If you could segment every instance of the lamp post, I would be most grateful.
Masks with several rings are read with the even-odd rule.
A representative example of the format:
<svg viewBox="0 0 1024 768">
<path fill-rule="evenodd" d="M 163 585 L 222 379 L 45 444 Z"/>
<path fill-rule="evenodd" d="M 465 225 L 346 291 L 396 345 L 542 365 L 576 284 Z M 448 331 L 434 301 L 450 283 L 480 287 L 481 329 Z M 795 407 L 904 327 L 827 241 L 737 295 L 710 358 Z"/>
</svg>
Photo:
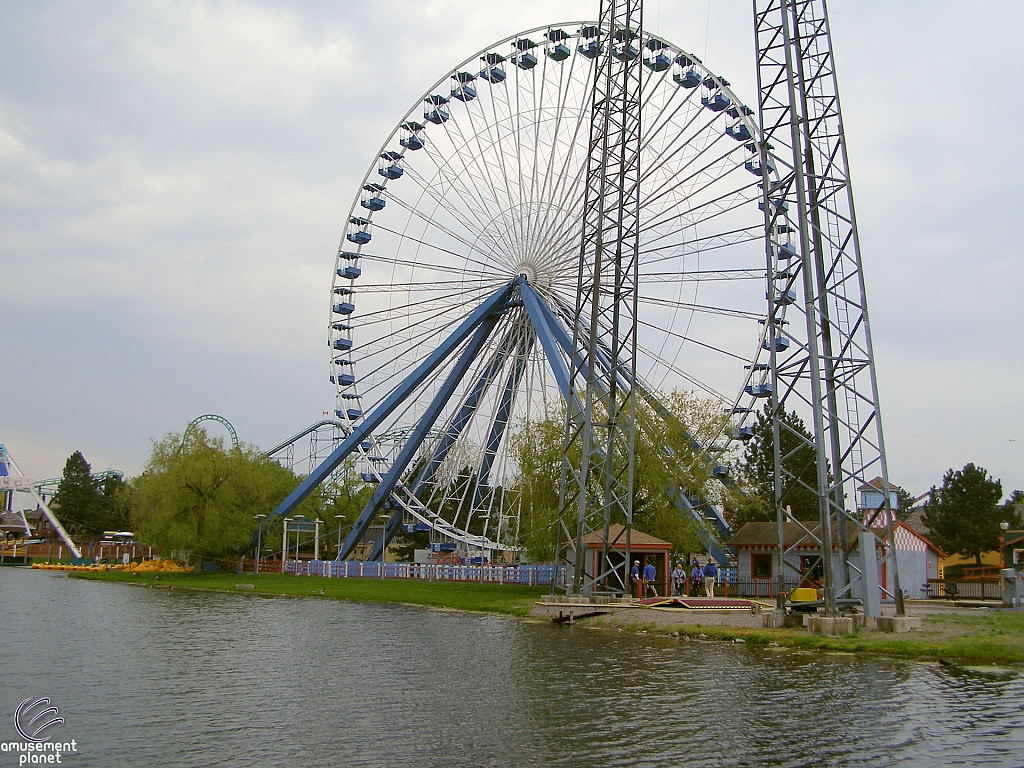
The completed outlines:
<svg viewBox="0 0 1024 768">
<path fill-rule="evenodd" d="M 336 560 L 339 556 L 340 558 L 341 540 L 342 520 L 344 519 L 344 515 L 335 515 L 334 518 L 339 522 L 337 523 L 338 529 L 338 541 L 336 547 Z"/>
<path fill-rule="evenodd" d="M 287 541 L 288 527 L 288 523 L 292 521 L 292 518 L 286 517 L 283 521 L 282 555 L 282 573 L 285 572 L 287 557 L 288 559 L 288 545 Z"/>
<path fill-rule="evenodd" d="M 1006 568 L 1005 561 L 1005 535 L 1010 526 L 1007 521 L 1002 521 L 1000 525 L 1001 532 L 1000 537 L 1000 554 L 999 559 L 1000 565 L 1000 569 Z"/>
<path fill-rule="evenodd" d="M 262 523 L 266 516 L 265 514 L 258 514 L 254 517 L 258 522 L 258 533 L 256 555 L 254 570 L 255 573 L 259 574 L 259 568 L 261 544 Z"/>
</svg>

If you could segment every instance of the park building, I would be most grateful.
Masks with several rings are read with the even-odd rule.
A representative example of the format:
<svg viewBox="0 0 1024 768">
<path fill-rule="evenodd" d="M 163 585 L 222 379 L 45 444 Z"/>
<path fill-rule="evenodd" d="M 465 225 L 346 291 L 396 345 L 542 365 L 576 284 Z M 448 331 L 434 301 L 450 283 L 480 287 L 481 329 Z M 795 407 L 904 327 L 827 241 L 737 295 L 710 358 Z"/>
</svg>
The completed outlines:
<svg viewBox="0 0 1024 768">
<path fill-rule="evenodd" d="M 741 527 L 728 543 L 737 552 L 737 587 L 739 596 L 771 598 L 775 596 L 775 575 L 779 557 L 777 524 L 772 522 L 751 522 Z M 903 522 L 896 522 L 894 528 L 896 550 L 901 586 L 906 597 L 913 599 L 926 599 L 929 594 L 929 581 L 939 578 L 939 563 L 948 556 L 926 537 Z M 818 541 L 820 526 L 806 528 L 798 523 L 787 523 L 783 525 L 787 591 L 799 586 L 821 585 L 822 577 L 822 550 Z M 847 530 L 850 559 L 855 564 L 859 563 L 860 555 L 856 524 L 848 523 Z M 891 595 L 894 589 L 894 577 L 887 563 L 881 563 L 879 578 Z M 833 573 L 839 573 L 842 563 L 838 542 L 834 536 L 832 556 Z M 886 531 L 881 527 L 873 529 L 881 541 L 876 542 L 876 559 L 883 556 Z M 851 598 L 862 599 L 859 582 L 851 588 Z M 889 598 L 883 594 L 883 602 Z"/>
</svg>

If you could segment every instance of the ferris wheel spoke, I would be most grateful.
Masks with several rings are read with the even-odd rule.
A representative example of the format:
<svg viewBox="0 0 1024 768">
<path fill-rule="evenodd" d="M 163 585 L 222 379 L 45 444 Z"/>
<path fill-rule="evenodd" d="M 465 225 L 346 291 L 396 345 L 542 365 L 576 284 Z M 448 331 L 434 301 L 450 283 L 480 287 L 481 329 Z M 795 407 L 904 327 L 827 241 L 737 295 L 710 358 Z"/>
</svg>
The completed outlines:
<svg viewBox="0 0 1024 768">
<path fill-rule="evenodd" d="M 487 213 L 479 206 L 473 204 L 472 192 L 461 185 L 448 181 L 446 187 L 439 189 L 440 185 L 432 183 L 411 168 L 406 175 L 419 186 L 421 192 L 420 201 L 424 194 L 431 199 L 455 221 L 461 223 L 469 233 L 473 230 L 467 221 L 467 214 L 471 214 L 477 220 L 477 234 L 487 231 L 479 222 L 487 220 Z M 453 190 L 463 204 L 462 209 L 456 208 L 446 195 L 441 194 L 444 188 Z M 415 210 L 418 206 L 398 196 L 391 196 L 399 205 L 407 210 Z M 497 242 L 492 242 L 492 246 L 498 246 Z"/>
</svg>

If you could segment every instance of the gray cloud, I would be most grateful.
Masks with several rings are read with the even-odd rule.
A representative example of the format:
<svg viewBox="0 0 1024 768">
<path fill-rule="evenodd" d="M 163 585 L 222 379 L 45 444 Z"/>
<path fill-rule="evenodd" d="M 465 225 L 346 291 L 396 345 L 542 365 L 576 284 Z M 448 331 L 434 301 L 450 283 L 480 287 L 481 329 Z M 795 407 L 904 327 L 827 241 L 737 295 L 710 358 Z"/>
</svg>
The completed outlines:
<svg viewBox="0 0 1024 768">
<path fill-rule="evenodd" d="M 5 338 L 0 373 L 0 437 L 34 476 L 56 475 L 68 454 L 80 448 L 96 466 L 139 471 L 152 439 L 207 411 L 226 415 L 247 441 L 269 446 L 332 408 L 325 343 L 330 270 L 345 214 L 367 166 L 394 124 L 432 82 L 485 44 L 531 26 L 597 14 L 594 2 L 538 2 L 341 3 L 7 3 L 0 7 L 0 282 Z M 1005 488 L 1024 487 L 1020 297 L 1022 282 L 1020 174 L 1012 144 L 1021 109 L 1022 55 L 1014 37 L 1024 14 L 1017 4 L 833 3 L 830 8 L 870 297 L 892 477 L 916 492 L 938 482 L 944 469 L 975 460 L 1003 479 Z M 702 57 L 753 104 L 755 100 L 750 5 L 744 1 L 649 3 L 647 26 Z"/>
</svg>

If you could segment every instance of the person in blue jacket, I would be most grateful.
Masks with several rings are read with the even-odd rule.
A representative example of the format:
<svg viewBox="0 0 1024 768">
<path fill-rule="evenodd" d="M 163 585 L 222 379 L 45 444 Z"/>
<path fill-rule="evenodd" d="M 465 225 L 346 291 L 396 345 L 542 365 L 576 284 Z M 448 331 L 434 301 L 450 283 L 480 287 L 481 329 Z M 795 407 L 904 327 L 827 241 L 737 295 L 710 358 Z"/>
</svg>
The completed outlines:
<svg viewBox="0 0 1024 768">
<path fill-rule="evenodd" d="M 714 597 L 714 588 L 716 579 L 718 574 L 718 570 L 713 560 L 709 559 L 702 572 L 705 592 L 705 597 Z"/>
<path fill-rule="evenodd" d="M 654 565 L 649 562 L 644 566 L 643 572 L 643 576 L 645 584 L 645 595 L 649 594 L 649 596 L 658 596 L 658 592 L 655 586 L 655 583 L 657 578 L 656 569 Z"/>
<path fill-rule="evenodd" d="M 642 597 L 642 591 L 640 587 L 640 561 L 635 559 L 631 571 L 631 582 L 636 595 L 638 599 Z"/>
<path fill-rule="evenodd" d="M 700 596 L 701 592 L 701 585 L 703 573 L 698 561 L 695 559 L 693 562 L 693 567 L 690 576 L 690 596 Z"/>
</svg>

